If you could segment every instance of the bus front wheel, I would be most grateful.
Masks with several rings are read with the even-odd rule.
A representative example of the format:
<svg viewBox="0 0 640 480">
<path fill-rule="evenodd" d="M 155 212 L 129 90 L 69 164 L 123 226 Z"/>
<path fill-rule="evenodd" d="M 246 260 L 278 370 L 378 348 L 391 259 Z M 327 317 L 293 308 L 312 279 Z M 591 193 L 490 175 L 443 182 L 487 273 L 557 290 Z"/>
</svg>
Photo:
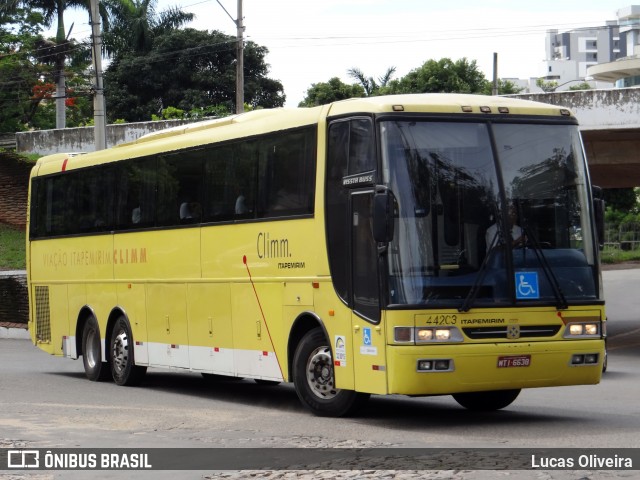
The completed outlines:
<svg viewBox="0 0 640 480">
<path fill-rule="evenodd" d="M 453 394 L 453 398 L 462 406 L 467 409 L 474 411 L 489 411 L 498 410 L 506 407 L 512 403 L 518 396 L 521 390 L 515 389 L 513 390 L 508 390 L 490 391 Z"/>
<path fill-rule="evenodd" d="M 349 390 L 335 388 L 335 382 L 334 367 L 329 343 L 326 339 L 322 329 L 318 327 L 308 332 L 302 339 L 296 349 L 293 362 L 293 379 L 296 392 L 303 405 L 317 415 L 339 417 L 354 413 L 368 399 L 369 395 Z"/>
<path fill-rule="evenodd" d="M 82 335 L 82 348 L 83 362 L 85 373 L 88 379 L 92 381 L 108 380 L 109 376 L 109 367 L 107 363 L 102 361 L 102 350 L 99 326 L 97 321 L 94 316 L 90 316 L 87 320 L 83 328 Z"/>
<path fill-rule="evenodd" d="M 146 367 L 135 365 L 134 354 L 134 344 L 130 326 L 126 318 L 122 316 L 117 319 L 112 332 L 110 344 L 111 362 L 111 373 L 116 384 L 123 386 L 132 386 L 140 384 L 146 372 Z"/>
</svg>

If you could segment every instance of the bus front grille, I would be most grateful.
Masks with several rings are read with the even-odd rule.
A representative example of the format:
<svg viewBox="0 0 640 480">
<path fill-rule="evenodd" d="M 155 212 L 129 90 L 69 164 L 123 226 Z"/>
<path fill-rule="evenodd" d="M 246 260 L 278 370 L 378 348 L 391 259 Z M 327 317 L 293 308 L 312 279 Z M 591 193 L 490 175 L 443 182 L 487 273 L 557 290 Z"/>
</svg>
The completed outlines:
<svg viewBox="0 0 640 480">
<path fill-rule="evenodd" d="M 49 295 L 49 290 L 48 286 L 35 286 L 35 296 L 36 318 L 36 337 L 38 341 L 45 342 L 51 342 L 50 312 Z"/>
<path fill-rule="evenodd" d="M 477 327 L 463 328 L 463 332 L 468 338 L 476 340 L 491 339 L 513 339 L 539 337 L 553 337 L 558 333 L 561 327 L 557 325 L 544 325 L 540 326 L 519 326 L 516 334 L 512 327 L 510 333 L 510 326 Z"/>
</svg>

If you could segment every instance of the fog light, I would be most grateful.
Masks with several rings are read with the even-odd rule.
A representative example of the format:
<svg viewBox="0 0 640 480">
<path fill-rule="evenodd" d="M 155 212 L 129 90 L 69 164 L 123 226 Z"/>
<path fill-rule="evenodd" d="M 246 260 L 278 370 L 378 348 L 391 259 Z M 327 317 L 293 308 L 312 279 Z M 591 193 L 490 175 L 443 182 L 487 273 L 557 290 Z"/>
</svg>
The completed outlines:
<svg viewBox="0 0 640 480">
<path fill-rule="evenodd" d="M 599 355 L 597 353 L 593 353 L 591 354 L 585 354 L 584 357 L 584 363 L 587 364 L 597 364 L 599 359 Z"/>
<path fill-rule="evenodd" d="M 579 365 L 584 364 L 585 360 L 585 356 L 581 354 L 574 354 L 572 357 L 571 363 L 574 365 Z"/>
<path fill-rule="evenodd" d="M 435 370 L 441 370 L 439 371 L 445 370 L 449 370 L 449 360 L 436 360 L 435 363 Z"/>
<path fill-rule="evenodd" d="M 433 370 L 433 362 L 430 360 L 418 360 L 418 364 L 417 367 L 418 371 L 428 371 Z"/>
</svg>

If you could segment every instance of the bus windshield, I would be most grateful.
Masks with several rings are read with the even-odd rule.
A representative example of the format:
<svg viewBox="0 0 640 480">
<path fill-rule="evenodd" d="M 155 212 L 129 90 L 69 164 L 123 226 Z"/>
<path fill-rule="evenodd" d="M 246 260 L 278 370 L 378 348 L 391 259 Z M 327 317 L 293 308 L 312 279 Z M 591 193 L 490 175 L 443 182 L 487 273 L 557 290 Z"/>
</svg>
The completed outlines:
<svg viewBox="0 0 640 480">
<path fill-rule="evenodd" d="M 584 157 L 577 126 L 571 124 L 423 121 L 411 120 L 389 121 L 380 122 L 383 180 L 396 197 L 394 237 L 388 248 L 388 300 L 390 305 L 413 305 L 447 307 L 465 310 L 472 306 L 506 305 L 524 303 L 553 304 L 560 308 L 596 299 L 599 294 L 594 240 L 591 234 L 591 210 Z"/>
</svg>

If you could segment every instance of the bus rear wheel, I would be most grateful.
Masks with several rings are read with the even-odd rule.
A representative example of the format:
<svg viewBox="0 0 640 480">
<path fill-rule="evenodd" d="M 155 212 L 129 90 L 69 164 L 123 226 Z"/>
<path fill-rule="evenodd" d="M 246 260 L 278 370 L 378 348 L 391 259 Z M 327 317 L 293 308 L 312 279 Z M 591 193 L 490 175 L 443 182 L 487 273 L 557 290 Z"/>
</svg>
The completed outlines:
<svg viewBox="0 0 640 480">
<path fill-rule="evenodd" d="M 474 411 L 489 411 L 498 410 L 506 407 L 512 403 L 518 396 L 521 390 L 515 389 L 513 390 L 506 390 L 464 393 L 453 394 L 453 398 L 462 406 L 467 409 Z"/>
<path fill-rule="evenodd" d="M 109 379 L 109 367 L 108 363 L 102 361 L 102 350 L 99 325 L 93 314 L 87 319 L 82 332 L 82 347 L 83 363 L 85 374 L 90 381 L 101 381 Z"/>
<path fill-rule="evenodd" d="M 134 352 L 134 343 L 129 323 L 125 317 L 122 316 L 117 319 L 112 332 L 110 344 L 111 373 L 115 383 L 122 386 L 132 386 L 140 384 L 146 372 L 146 367 L 135 365 Z"/>
<path fill-rule="evenodd" d="M 339 417 L 354 413 L 368 399 L 369 395 L 349 390 L 335 388 L 335 377 L 331 349 L 322 329 L 318 327 L 308 332 L 301 340 L 296 349 L 293 361 L 293 380 L 296 392 L 303 405 L 317 415 Z"/>
</svg>

